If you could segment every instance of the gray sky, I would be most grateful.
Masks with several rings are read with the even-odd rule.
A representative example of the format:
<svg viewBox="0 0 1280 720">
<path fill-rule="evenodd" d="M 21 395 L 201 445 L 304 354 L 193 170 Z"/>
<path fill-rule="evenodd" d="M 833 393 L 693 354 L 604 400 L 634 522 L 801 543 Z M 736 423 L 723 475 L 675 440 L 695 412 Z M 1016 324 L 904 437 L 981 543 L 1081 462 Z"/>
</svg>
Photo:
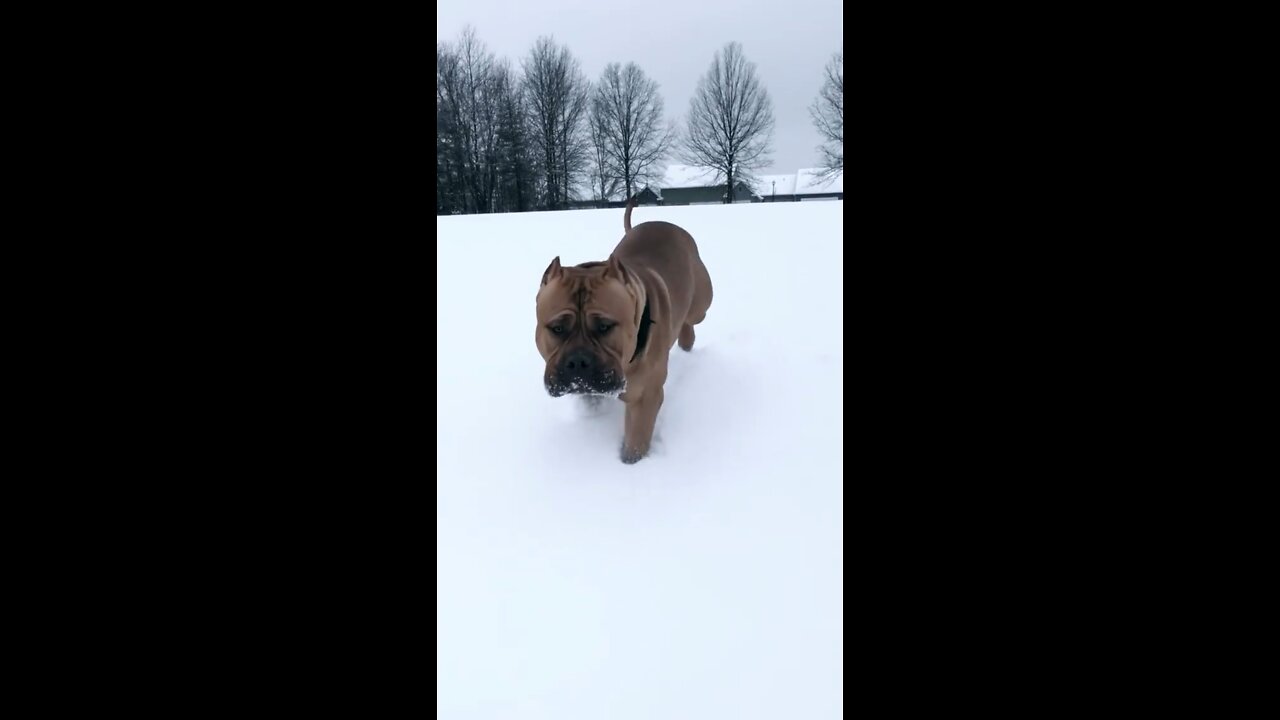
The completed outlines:
<svg viewBox="0 0 1280 720">
<path fill-rule="evenodd" d="M 539 35 L 550 35 L 569 48 L 590 80 L 597 81 L 606 63 L 635 61 L 660 87 L 667 115 L 682 129 L 698 79 L 706 73 L 716 51 L 732 40 L 742 43 L 745 57 L 757 65 L 757 74 L 772 100 L 775 124 L 771 165 L 760 170 L 759 174 L 782 174 L 817 165 L 820 139 L 807 113 L 820 88 L 825 64 L 841 46 L 843 35 L 843 6 L 841 0 L 654 0 L 630 4 L 552 0 L 544 2 L 514 2 L 510 0 L 437 0 L 437 40 L 456 41 L 465 25 L 474 25 L 478 36 L 496 56 L 509 58 L 517 69 Z"/>
</svg>

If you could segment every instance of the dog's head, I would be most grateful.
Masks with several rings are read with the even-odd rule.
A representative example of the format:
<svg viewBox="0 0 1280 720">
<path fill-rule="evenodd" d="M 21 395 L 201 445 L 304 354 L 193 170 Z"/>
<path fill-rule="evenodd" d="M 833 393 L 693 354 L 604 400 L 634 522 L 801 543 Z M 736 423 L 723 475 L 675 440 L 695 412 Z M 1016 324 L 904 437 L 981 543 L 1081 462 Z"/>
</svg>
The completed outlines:
<svg viewBox="0 0 1280 720">
<path fill-rule="evenodd" d="M 536 299 L 537 325 L 535 339 L 538 350 L 546 362 L 544 381 L 547 391 L 556 398 L 567 393 L 588 394 L 614 394 L 625 389 L 626 369 L 636 351 L 645 303 L 645 291 L 638 278 L 612 255 L 607 262 L 593 262 L 566 268 L 555 258 L 545 272 Z"/>
</svg>

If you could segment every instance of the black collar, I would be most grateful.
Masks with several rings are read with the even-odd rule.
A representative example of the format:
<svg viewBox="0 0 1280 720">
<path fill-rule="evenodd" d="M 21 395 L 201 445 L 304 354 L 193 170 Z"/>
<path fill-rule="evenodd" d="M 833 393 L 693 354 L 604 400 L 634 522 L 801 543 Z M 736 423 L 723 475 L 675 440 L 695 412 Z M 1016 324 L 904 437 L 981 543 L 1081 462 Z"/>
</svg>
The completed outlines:
<svg viewBox="0 0 1280 720">
<path fill-rule="evenodd" d="M 646 298 L 646 303 L 643 310 L 638 330 L 637 343 L 634 355 L 629 362 L 634 362 L 641 353 L 645 347 L 648 339 L 650 326 L 653 322 L 650 316 L 650 307 Z"/>
</svg>

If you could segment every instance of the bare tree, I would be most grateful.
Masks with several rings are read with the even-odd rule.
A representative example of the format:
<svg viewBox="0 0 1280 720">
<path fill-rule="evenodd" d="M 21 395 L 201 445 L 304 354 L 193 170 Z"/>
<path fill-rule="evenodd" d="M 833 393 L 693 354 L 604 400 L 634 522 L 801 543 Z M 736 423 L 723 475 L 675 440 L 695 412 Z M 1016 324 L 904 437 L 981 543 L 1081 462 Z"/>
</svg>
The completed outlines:
<svg viewBox="0 0 1280 720">
<path fill-rule="evenodd" d="M 463 31 L 457 46 L 462 82 L 460 103 L 467 161 L 472 171 L 468 173 L 468 188 L 473 206 L 477 212 L 494 212 L 493 200 L 496 183 L 496 126 L 497 106 L 492 79 L 495 62 L 494 56 L 479 39 L 473 27 L 467 26 Z"/>
<path fill-rule="evenodd" d="M 755 63 L 745 60 L 740 43 L 730 41 L 721 52 L 717 52 L 706 75 L 701 78 L 691 104 L 683 155 L 686 163 L 715 169 L 717 180 L 724 178 L 727 189 L 724 202 L 732 203 L 734 186 L 737 181 L 750 179 L 751 171 L 767 164 L 774 121 L 769 95 L 757 79 Z"/>
<path fill-rule="evenodd" d="M 814 123 L 823 139 L 823 144 L 819 146 L 820 160 L 826 169 L 825 174 L 829 176 L 843 171 L 843 48 L 841 47 L 824 68 L 824 79 L 822 88 L 810 109 L 810 113 Z"/>
<path fill-rule="evenodd" d="M 496 62 L 493 55 L 478 38 L 473 27 L 467 26 L 456 44 L 437 44 L 437 104 L 442 132 L 447 135 L 443 142 L 453 168 L 452 189 L 459 192 L 463 212 L 494 212 L 498 180 L 497 153 L 501 84 L 495 82 Z M 438 134 L 438 155 L 440 151 L 441 138 Z"/>
<path fill-rule="evenodd" d="M 592 192 L 593 198 L 606 203 L 614 197 L 621 183 L 614 169 L 613 162 L 608 150 L 608 135 L 598 115 L 593 113 L 590 122 L 590 130 L 593 152 L 592 156 L 591 177 Z"/>
<path fill-rule="evenodd" d="M 540 169 L 545 179 L 546 207 L 553 209 L 566 207 L 577 183 L 586 173 L 591 153 L 588 120 L 590 86 L 567 47 L 558 46 L 551 37 L 539 37 L 523 65 L 525 95 L 528 101 L 533 144 L 537 148 Z"/>
<path fill-rule="evenodd" d="M 670 150 L 675 134 L 674 126 L 663 124 L 663 104 L 656 82 L 648 78 L 637 64 L 629 63 L 624 67 L 617 63 L 610 63 L 604 70 L 593 97 L 593 118 L 603 136 L 605 153 L 616 177 L 623 183 L 626 198 L 632 197 L 639 185 L 652 180 L 658 164 Z"/>
<path fill-rule="evenodd" d="M 504 59 L 495 66 L 491 79 L 493 96 L 497 106 L 495 167 L 497 175 L 497 194 L 495 205 L 497 212 L 524 211 L 530 209 L 536 203 L 534 163 L 528 130 L 527 111 L 522 89 L 508 61 Z"/>
<path fill-rule="evenodd" d="M 438 213 L 468 212 L 466 185 L 466 173 L 465 152 L 460 124 L 458 101 L 461 85 L 458 57 L 449 44 L 437 42 L 437 55 L 436 103 L 437 109 L 437 151 Z"/>
</svg>

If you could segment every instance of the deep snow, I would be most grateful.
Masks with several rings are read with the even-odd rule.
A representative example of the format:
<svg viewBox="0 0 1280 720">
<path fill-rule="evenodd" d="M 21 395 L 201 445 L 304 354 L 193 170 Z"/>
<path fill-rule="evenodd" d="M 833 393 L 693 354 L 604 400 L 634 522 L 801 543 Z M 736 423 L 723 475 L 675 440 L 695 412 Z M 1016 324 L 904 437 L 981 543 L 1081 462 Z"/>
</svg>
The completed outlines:
<svg viewBox="0 0 1280 720">
<path fill-rule="evenodd" d="M 604 259 L 622 235 L 622 209 L 438 217 L 437 606 L 438 717 L 445 719 L 838 719 L 843 708 L 843 439 L 843 201 L 720 206 L 636 208 L 632 223 L 666 219 L 693 234 L 713 280 L 715 296 L 691 354 L 674 347 L 652 454 L 633 466 L 619 461 L 623 406 L 611 398 L 593 415 L 574 397 L 551 399 L 542 386 L 543 362 L 534 345 L 534 300 L 542 272 L 557 254 L 565 265 Z"/>
</svg>

